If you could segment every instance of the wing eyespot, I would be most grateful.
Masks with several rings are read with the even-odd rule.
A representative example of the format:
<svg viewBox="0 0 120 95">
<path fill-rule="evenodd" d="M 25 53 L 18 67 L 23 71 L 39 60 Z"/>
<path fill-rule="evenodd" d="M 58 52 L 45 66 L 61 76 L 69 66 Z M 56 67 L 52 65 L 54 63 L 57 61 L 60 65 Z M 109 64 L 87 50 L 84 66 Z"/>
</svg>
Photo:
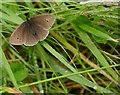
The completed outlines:
<svg viewBox="0 0 120 95">
<path fill-rule="evenodd" d="M 17 40 L 21 40 L 21 39 L 17 37 Z"/>
<path fill-rule="evenodd" d="M 46 22 L 49 22 L 48 18 L 47 20 L 46 18 Z"/>
</svg>

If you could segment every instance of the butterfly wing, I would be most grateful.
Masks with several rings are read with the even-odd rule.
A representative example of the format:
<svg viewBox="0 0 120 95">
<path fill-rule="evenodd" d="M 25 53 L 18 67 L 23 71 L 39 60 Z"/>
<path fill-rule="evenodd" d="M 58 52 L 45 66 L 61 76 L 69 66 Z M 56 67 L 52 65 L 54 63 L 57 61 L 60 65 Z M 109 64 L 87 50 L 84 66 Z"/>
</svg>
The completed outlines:
<svg viewBox="0 0 120 95">
<path fill-rule="evenodd" d="M 22 23 L 19 27 L 18 25 L 18 29 L 17 27 L 16 29 L 12 34 L 10 37 L 10 38 L 9 42 L 14 45 L 21 45 L 25 43 L 25 35 L 24 37 L 25 30 L 24 32 L 25 28 L 25 23 Z"/>
<path fill-rule="evenodd" d="M 34 16 L 34 17 L 30 19 L 31 27 L 32 25 L 31 30 L 33 30 L 36 35 L 33 35 L 41 41 L 45 39 L 48 35 L 49 34 L 49 30 L 52 26 L 54 24 L 55 18 L 53 15 L 47 14 L 39 14 L 41 15 Z"/>
<path fill-rule="evenodd" d="M 46 29 L 39 24 L 36 24 L 36 22 L 31 22 L 31 27 L 29 27 L 31 31 L 31 34 L 37 39 L 41 41 L 45 39 L 48 35 L 49 34 L 49 30 L 47 29 Z"/>
<path fill-rule="evenodd" d="M 24 45 L 28 46 L 32 46 L 38 43 L 39 39 L 36 37 L 35 37 L 33 33 L 35 32 L 30 28 L 33 27 L 32 25 L 31 27 L 25 28 L 25 41 Z"/>
<path fill-rule="evenodd" d="M 32 22 L 36 22 L 35 23 L 40 25 L 46 29 L 50 29 L 54 23 L 55 19 L 54 15 L 48 14 L 40 14 L 36 16 L 35 16 L 30 19 Z"/>
</svg>

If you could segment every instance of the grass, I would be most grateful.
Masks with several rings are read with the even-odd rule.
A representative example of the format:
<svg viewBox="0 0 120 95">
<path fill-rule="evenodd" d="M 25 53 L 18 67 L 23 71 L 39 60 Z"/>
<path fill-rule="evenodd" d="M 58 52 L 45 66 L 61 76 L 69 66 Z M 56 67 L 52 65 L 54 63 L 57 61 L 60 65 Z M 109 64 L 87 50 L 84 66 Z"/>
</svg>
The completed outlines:
<svg viewBox="0 0 120 95">
<path fill-rule="evenodd" d="M 119 71 L 120 61 L 120 37 L 119 21 L 118 23 L 119 17 L 118 13 L 119 9 L 118 6 L 113 4 L 111 5 L 106 5 L 99 3 L 94 3 L 81 5 L 80 3 L 76 2 L 27 2 L 26 0 L 23 2 L 3 2 L 0 4 L 1 12 L 1 20 L 2 30 L 0 31 L 1 35 L 1 41 L 2 39 L 0 50 L 1 55 L 0 58 L 1 62 L 0 66 L 1 70 L 1 85 L 0 89 L 1 89 L 0 93 L 52 93 L 87 93 L 85 94 L 92 93 L 120 93 L 119 89 L 120 85 L 120 81 L 119 77 L 120 75 Z M 9 37 L 16 27 L 26 20 L 25 14 L 27 13 L 30 18 L 38 14 L 49 13 L 55 15 L 56 19 L 55 23 L 50 30 L 50 34 L 45 40 L 40 42 L 36 46 L 28 47 L 23 45 L 17 46 L 9 44 Z"/>
</svg>

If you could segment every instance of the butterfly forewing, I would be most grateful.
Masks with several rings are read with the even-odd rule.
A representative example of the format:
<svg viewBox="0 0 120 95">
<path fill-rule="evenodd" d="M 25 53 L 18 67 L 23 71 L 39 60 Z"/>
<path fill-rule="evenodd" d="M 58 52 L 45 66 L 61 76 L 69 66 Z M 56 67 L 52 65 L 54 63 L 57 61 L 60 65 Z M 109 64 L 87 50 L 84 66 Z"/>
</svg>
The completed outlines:
<svg viewBox="0 0 120 95">
<path fill-rule="evenodd" d="M 18 29 L 17 27 L 16 29 L 12 34 L 10 38 L 10 43 L 14 45 L 20 45 L 24 43 L 25 43 L 25 35 L 24 35 L 26 31 L 24 31 L 26 27 L 25 24 L 26 23 L 22 23 L 19 27 L 18 25 Z"/>
<path fill-rule="evenodd" d="M 54 15 L 48 14 L 40 14 L 36 16 L 35 16 L 29 20 L 33 21 L 31 22 L 35 22 L 35 23 L 40 25 L 46 29 L 50 29 L 54 23 L 55 19 Z"/>
<path fill-rule="evenodd" d="M 39 24 L 36 23 L 32 21 L 31 26 L 32 27 L 30 27 L 32 31 L 31 32 L 33 36 L 37 39 L 41 41 L 45 39 L 48 35 L 49 34 L 49 30 L 45 28 Z"/>
</svg>

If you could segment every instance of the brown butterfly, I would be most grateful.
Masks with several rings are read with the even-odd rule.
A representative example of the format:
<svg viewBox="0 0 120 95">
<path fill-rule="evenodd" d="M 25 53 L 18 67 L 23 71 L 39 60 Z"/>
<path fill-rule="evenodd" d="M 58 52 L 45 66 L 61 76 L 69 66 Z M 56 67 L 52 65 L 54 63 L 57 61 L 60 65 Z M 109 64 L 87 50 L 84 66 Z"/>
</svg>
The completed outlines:
<svg viewBox="0 0 120 95">
<path fill-rule="evenodd" d="M 29 19 L 21 24 L 21 25 L 17 27 L 15 31 L 14 31 L 10 37 L 10 43 L 13 45 L 21 45 L 23 44 L 27 46 L 31 46 L 35 45 L 40 41 L 44 40 L 48 35 L 49 34 L 49 30 L 52 26 L 54 23 L 55 19 L 54 15 L 48 14 L 40 14 L 36 16 L 35 16 L 30 19 Z"/>
</svg>

